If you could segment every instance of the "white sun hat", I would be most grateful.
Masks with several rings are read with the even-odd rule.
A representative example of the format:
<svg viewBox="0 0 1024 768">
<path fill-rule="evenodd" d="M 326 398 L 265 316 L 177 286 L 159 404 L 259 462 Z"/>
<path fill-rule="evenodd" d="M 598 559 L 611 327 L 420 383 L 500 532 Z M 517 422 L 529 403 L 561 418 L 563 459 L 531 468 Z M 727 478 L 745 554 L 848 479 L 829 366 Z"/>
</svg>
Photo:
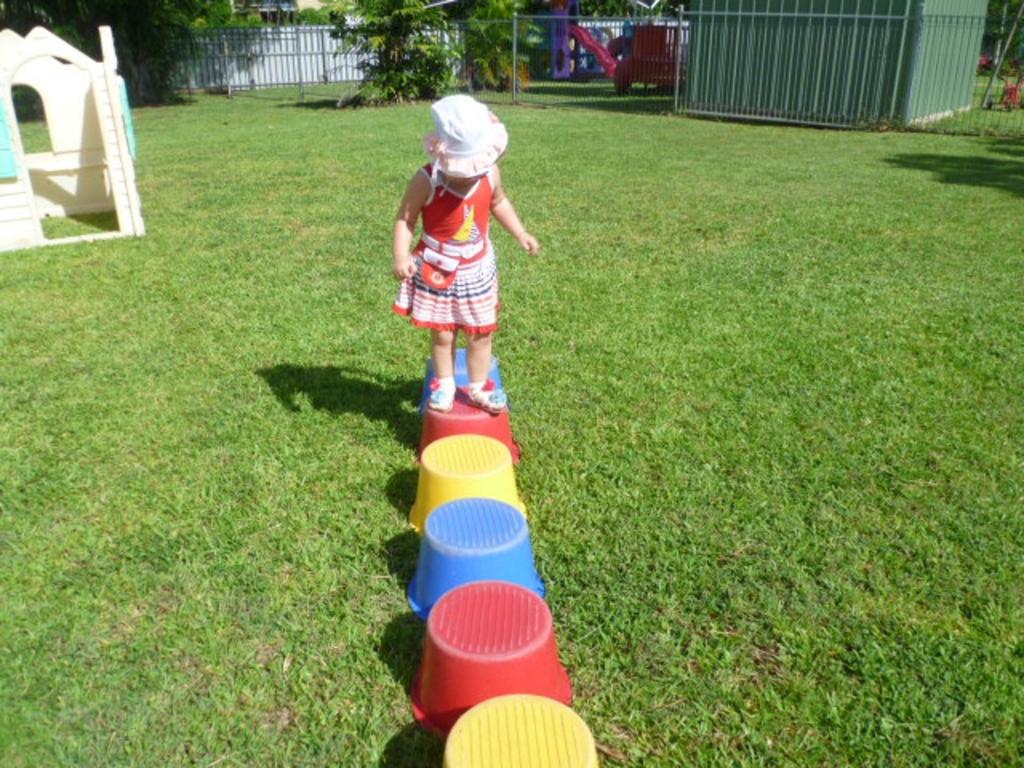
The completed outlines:
<svg viewBox="0 0 1024 768">
<path fill-rule="evenodd" d="M 436 169 L 450 176 L 460 178 L 470 178 L 485 174 L 504 152 L 509 141 L 505 127 L 485 105 L 466 95 L 452 95 L 435 102 L 431 107 L 435 130 L 424 138 L 424 148 L 433 161 Z"/>
</svg>

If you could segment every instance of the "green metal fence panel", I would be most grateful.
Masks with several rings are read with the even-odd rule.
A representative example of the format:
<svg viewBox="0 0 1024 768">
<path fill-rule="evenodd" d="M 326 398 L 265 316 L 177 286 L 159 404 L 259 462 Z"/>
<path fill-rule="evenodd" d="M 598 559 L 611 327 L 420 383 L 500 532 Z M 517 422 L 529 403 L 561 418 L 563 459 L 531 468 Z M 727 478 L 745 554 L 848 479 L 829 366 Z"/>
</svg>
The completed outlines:
<svg viewBox="0 0 1024 768">
<path fill-rule="evenodd" d="M 929 0 L 920 7 L 914 21 L 913 36 L 914 53 L 912 75 L 902 116 L 906 122 L 935 120 L 972 107 L 979 54 L 985 29 L 986 13 L 986 0 Z"/>
<path fill-rule="evenodd" d="M 980 17 L 984 19 L 987 13 L 988 0 L 916 0 L 915 4 L 922 16 L 959 16 Z"/>
<path fill-rule="evenodd" d="M 686 108 L 689 113 L 824 125 L 849 126 L 895 120 L 902 102 L 901 75 L 905 63 L 910 12 L 906 0 L 702 0 L 688 13 L 691 29 L 686 88 Z"/>
</svg>

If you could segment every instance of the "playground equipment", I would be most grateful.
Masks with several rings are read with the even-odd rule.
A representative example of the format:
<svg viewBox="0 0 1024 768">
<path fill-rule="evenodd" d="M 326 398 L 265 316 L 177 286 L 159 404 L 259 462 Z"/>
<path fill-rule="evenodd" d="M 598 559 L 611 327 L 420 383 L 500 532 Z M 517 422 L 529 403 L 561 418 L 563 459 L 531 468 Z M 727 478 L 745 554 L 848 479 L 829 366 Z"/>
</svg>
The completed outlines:
<svg viewBox="0 0 1024 768">
<path fill-rule="evenodd" d="M 641 84 L 662 87 L 672 87 L 675 82 L 677 62 L 677 50 L 679 43 L 679 26 L 670 26 L 643 25 L 634 27 L 631 46 L 628 53 L 622 59 L 614 73 L 615 91 L 620 94 L 626 93 L 631 86 Z"/>
<path fill-rule="evenodd" d="M 497 579 L 521 585 L 543 597 L 545 593 L 544 585 L 535 568 L 527 521 L 522 513 L 511 505 L 492 499 L 470 498 L 450 502 L 435 509 L 426 521 L 417 570 L 408 588 L 408 600 L 414 612 L 422 619 L 427 619 L 434 604 L 446 593 L 456 587 L 477 581 Z"/>
<path fill-rule="evenodd" d="M 598 768 L 599 761 L 594 738 L 583 720 L 569 708 L 551 699 L 528 695 L 508 695 L 489 700 L 474 707 L 459 719 L 447 739 L 443 768 L 524 768 Z"/>
<path fill-rule="evenodd" d="M 521 456 L 520 447 L 513 438 L 508 410 L 495 414 L 489 413 L 471 404 L 466 391 L 469 385 L 468 366 L 465 348 L 460 348 L 456 351 L 454 374 L 457 392 L 452 411 L 440 412 L 426 408 L 435 375 L 432 360 L 428 357 L 419 408 L 424 420 L 417 457 L 421 457 L 424 449 L 433 442 L 444 437 L 460 434 L 476 434 L 491 437 L 505 444 L 512 456 L 513 462 L 518 464 Z M 492 357 L 488 379 L 495 387 L 504 389 L 497 359 Z"/>
<path fill-rule="evenodd" d="M 434 441 L 422 451 L 416 498 L 408 519 L 416 531 L 421 533 L 429 515 L 442 504 L 459 499 L 475 497 L 497 499 L 508 503 L 525 514 L 525 508 L 517 491 L 511 454 L 504 444 L 492 438 L 478 435 L 454 435 Z"/>
<path fill-rule="evenodd" d="M 624 94 L 634 85 L 650 85 L 658 87 L 671 87 L 675 85 L 678 56 L 680 25 L 661 25 L 653 22 L 641 23 L 626 22 L 623 34 L 609 41 L 607 46 L 598 40 L 594 32 L 570 21 L 579 15 L 579 0 L 552 0 L 551 7 L 553 22 L 550 26 L 551 32 L 552 77 L 557 80 L 604 75 L 614 80 L 616 94 Z M 591 54 L 600 66 L 600 70 L 585 67 L 583 63 L 583 50 Z"/>
<path fill-rule="evenodd" d="M 99 27 L 102 61 L 95 61 L 47 30 L 37 26 L 25 38 L 9 30 L 0 31 L 0 251 L 51 244 L 125 236 L 142 236 L 145 231 L 134 171 L 135 137 L 123 79 L 119 77 L 112 33 L 109 27 Z M 25 154 L 11 89 L 19 85 L 36 90 L 42 102 L 52 151 Z M 40 220 L 50 216 L 67 216 L 115 211 L 119 230 L 53 239 L 46 239 Z"/>
<path fill-rule="evenodd" d="M 469 384 L 465 350 L 457 351 L 454 376 L 460 390 L 451 413 L 439 413 L 425 408 L 435 373 L 429 360 L 420 407 L 423 418 L 417 491 L 409 520 L 422 536 L 418 566 L 406 592 L 413 613 L 427 622 L 421 662 L 410 692 L 413 715 L 421 726 L 447 734 L 451 730 L 444 757 L 444 768 L 521 768 L 599 768 L 595 742 L 583 721 L 568 708 L 573 692 L 567 672 L 559 661 L 552 616 L 544 599 L 545 585 L 536 570 L 525 509 L 516 489 L 513 462 L 520 455 L 506 412 L 494 416 L 470 405 L 463 390 Z M 489 378 L 502 386 L 497 361 L 492 360 Z"/>
<path fill-rule="evenodd" d="M 608 77 L 614 77 L 618 63 L 607 47 L 597 40 L 591 32 L 584 28 L 570 23 L 568 31 L 570 36 L 578 46 L 592 53 Z"/>
<path fill-rule="evenodd" d="M 501 581 L 481 581 L 457 587 L 444 595 L 430 612 L 420 668 L 413 683 L 412 702 L 415 719 L 426 728 L 447 733 L 463 713 L 487 699 L 508 694 L 530 694 L 547 697 L 568 705 L 571 701 L 572 691 L 568 675 L 559 660 L 551 613 L 543 599 L 526 587 Z"/>
<path fill-rule="evenodd" d="M 551 0 L 551 12 L 554 20 L 550 27 L 551 35 L 552 77 L 558 81 L 582 75 L 596 74 L 582 66 L 582 49 L 590 52 L 596 59 L 608 77 L 613 77 L 617 66 L 617 61 L 606 47 L 588 30 L 568 20 L 579 16 L 579 0 Z M 570 45 L 570 40 L 575 41 L 575 48 Z"/>
<path fill-rule="evenodd" d="M 568 26 L 570 13 L 578 16 L 578 0 L 551 0 L 551 13 L 554 20 L 550 27 L 551 38 L 550 42 L 552 77 L 557 80 L 569 79 L 572 74 L 572 60 L 573 52 L 569 43 Z"/>
<path fill-rule="evenodd" d="M 429 408 L 425 411 L 419 451 L 420 457 L 425 448 L 437 440 L 449 436 L 463 434 L 475 434 L 493 438 L 504 444 L 508 448 L 514 463 L 519 463 L 521 452 L 512 435 L 510 420 L 507 409 L 496 414 L 489 413 L 471 403 L 465 391 L 460 389 L 457 393 L 452 410 L 443 413 Z"/>
</svg>

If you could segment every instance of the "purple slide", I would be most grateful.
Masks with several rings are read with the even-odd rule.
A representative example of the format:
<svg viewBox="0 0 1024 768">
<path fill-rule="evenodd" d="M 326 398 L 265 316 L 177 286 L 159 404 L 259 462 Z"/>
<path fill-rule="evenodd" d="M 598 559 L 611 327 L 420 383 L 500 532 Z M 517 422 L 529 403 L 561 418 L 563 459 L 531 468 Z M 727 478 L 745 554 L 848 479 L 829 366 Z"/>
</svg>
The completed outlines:
<svg viewBox="0 0 1024 768">
<path fill-rule="evenodd" d="M 593 54 L 604 69 L 609 78 L 614 76 L 618 61 L 608 52 L 610 51 L 594 39 L 590 32 L 580 26 L 571 24 L 569 27 L 569 35 L 587 50 Z"/>
</svg>

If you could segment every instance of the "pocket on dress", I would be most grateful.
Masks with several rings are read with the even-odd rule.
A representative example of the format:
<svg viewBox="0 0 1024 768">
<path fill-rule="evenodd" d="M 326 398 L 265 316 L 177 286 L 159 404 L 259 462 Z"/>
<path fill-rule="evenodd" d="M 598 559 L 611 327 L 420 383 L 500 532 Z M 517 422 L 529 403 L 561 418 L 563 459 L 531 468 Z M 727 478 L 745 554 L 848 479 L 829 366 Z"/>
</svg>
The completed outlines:
<svg viewBox="0 0 1024 768">
<path fill-rule="evenodd" d="M 424 283 L 429 287 L 435 290 L 445 290 L 451 286 L 457 274 L 457 270 L 447 271 L 442 270 L 425 261 L 421 261 L 421 276 Z"/>
</svg>

